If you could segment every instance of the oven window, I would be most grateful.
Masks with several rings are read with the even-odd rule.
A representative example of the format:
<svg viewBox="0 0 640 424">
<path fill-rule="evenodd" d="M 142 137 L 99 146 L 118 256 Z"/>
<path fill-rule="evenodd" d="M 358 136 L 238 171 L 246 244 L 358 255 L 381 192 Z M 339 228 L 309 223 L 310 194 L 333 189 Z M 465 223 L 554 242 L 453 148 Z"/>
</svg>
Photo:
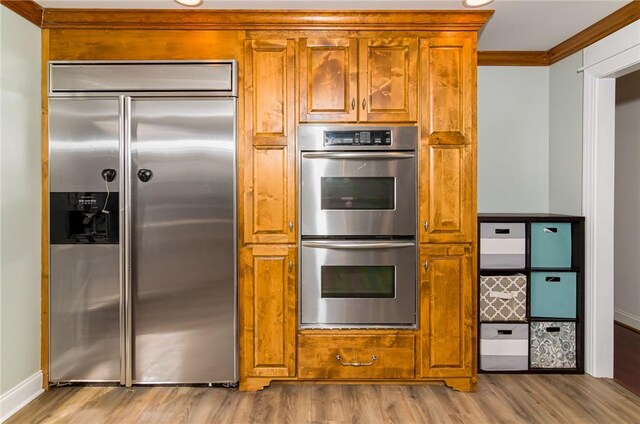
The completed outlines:
<svg viewBox="0 0 640 424">
<path fill-rule="evenodd" d="M 395 298 L 395 266 L 322 266 L 321 273 L 321 298 Z"/>
<path fill-rule="evenodd" d="M 393 177 L 357 177 L 353 178 L 343 177 L 321 177 L 321 208 L 324 210 L 393 210 L 395 207 L 395 183 Z"/>
</svg>

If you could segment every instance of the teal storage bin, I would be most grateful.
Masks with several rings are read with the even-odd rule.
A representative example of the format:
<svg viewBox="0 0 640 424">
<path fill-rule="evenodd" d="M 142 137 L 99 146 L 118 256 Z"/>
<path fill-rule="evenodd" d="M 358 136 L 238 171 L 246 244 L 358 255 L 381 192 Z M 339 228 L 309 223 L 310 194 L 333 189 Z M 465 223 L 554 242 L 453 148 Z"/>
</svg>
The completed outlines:
<svg viewBox="0 0 640 424">
<path fill-rule="evenodd" d="M 530 316 L 538 318 L 559 318 L 576 319 L 577 285 L 576 273 L 570 272 L 531 272 L 531 304 Z"/>
<path fill-rule="evenodd" d="M 531 223 L 531 268 L 571 268 L 572 259 L 572 242 L 571 223 Z"/>
</svg>

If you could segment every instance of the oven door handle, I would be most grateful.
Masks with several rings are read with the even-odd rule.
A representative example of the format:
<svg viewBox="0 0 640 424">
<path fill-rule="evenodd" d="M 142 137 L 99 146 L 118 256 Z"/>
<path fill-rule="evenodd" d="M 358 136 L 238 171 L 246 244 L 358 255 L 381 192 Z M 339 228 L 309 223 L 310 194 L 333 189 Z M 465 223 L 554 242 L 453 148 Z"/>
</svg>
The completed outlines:
<svg viewBox="0 0 640 424">
<path fill-rule="evenodd" d="M 354 250 L 361 249 L 381 249 L 392 248 L 415 247 L 415 242 L 392 242 L 394 241 L 386 242 L 369 241 L 355 242 L 325 241 L 303 241 L 301 246 L 306 247 L 336 249 Z"/>
<path fill-rule="evenodd" d="M 306 152 L 301 154 L 303 158 L 320 159 L 396 159 L 415 158 L 415 153 L 411 152 Z"/>
</svg>

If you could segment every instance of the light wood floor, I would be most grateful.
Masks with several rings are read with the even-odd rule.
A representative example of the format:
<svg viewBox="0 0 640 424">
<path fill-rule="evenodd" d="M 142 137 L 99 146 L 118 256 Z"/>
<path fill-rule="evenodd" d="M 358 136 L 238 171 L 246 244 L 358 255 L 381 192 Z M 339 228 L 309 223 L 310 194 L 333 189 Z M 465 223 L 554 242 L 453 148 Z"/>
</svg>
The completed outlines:
<svg viewBox="0 0 640 424">
<path fill-rule="evenodd" d="M 10 419 L 7 423 L 216 423 L 340 423 L 364 424 L 385 423 L 589 423 L 640 423 L 640 399 L 612 381 L 596 379 L 590 376 L 562 375 L 481 375 L 478 393 L 459 393 L 438 385 L 327 385 L 307 383 L 275 384 L 259 393 L 242 393 L 235 390 L 219 388 L 159 387 L 138 387 L 131 389 L 116 387 L 78 387 L 56 388 L 42 395 Z"/>
</svg>

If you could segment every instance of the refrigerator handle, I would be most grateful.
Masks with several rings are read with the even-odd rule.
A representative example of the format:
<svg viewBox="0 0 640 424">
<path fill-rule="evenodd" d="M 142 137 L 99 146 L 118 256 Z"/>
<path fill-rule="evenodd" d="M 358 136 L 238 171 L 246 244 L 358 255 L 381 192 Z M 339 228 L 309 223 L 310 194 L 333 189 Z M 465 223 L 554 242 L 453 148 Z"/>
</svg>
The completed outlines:
<svg viewBox="0 0 640 424">
<path fill-rule="evenodd" d="M 132 184 L 131 175 L 131 97 L 123 97 L 124 105 L 123 117 L 124 129 L 123 145 L 121 151 L 123 155 L 123 166 L 122 170 L 124 185 L 123 189 L 120 193 L 124 193 L 124 219 L 122 220 L 124 227 L 123 250 L 123 261 L 124 267 L 123 272 L 124 290 L 124 334 L 120 341 L 124 346 L 124 384 L 127 388 L 132 386 L 133 367 L 132 362 L 133 340 L 132 283 L 131 258 L 131 236 L 132 232 L 131 189 Z"/>
</svg>

